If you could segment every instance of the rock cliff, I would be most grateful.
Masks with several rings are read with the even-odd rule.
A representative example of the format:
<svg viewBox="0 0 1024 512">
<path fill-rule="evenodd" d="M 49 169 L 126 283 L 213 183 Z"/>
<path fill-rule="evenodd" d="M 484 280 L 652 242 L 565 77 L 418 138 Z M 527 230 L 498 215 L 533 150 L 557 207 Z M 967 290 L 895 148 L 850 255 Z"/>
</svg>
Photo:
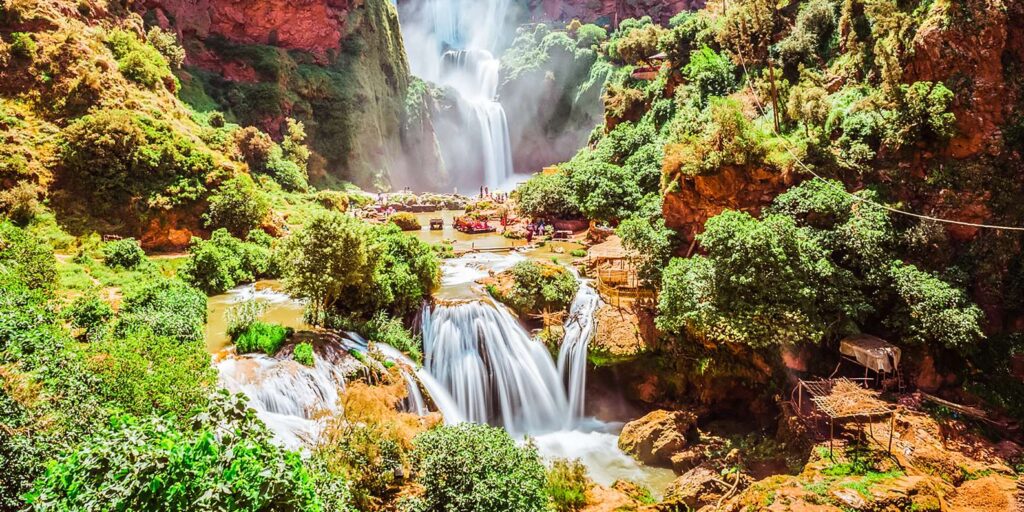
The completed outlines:
<svg viewBox="0 0 1024 512">
<path fill-rule="evenodd" d="M 704 0 L 530 0 L 530 7 L 535 19 L 566 21 L 577 19 L 586 22 L 606 23 L 613 25 L 626 18 L 636 18 L 647 15 L 657 22 L 667 22 L 669 18 L 680 11 L 698 9 L 704 5 Z"/>
</svg>

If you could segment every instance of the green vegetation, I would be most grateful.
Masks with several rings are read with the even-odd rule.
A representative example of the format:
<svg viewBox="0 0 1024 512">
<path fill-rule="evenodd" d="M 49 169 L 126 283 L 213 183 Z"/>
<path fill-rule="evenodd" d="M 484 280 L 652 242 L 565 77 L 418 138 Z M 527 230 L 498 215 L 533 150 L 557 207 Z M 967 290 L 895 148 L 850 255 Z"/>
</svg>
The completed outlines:
<svg viewBox="0 0 1024 512">
<path fill-rule="evenodd" d="M 569 308 L 579 288 L 579 284 L 575 277 L 563 267 L 557 264 L 527 260 L 517 264 L 507 271 L 511 282 L 507 289 L 500 287 L 490 287 L 491 293 L 521 315 L 533 313 L 563 311 Z"/>
<path fill-rule="evenodd" d="M 214 231 L 209 240 L 194 238 L 189 249 L 189 258 L 177 272 L 183 280 L 211 295 L 223 292 L 240 284 L 276 275 L 277 269 L 272 257 L 272 239 L 262 231 L 250 231 L 246 242 L 235 238 L 225 228 Z"/>
<path fill-rule="evenodd" d="M 547 500 L 545 493 L 545 470 L 533 445 L 518 447 L 505 430 L 485 425 L 463 423 L 457 425 L 441 426 L 417 436 L 414 441 L 413 460 L 417 469 L 416 480 L 426 490 L 414 505 L 417 510 L 468 512 L 483 510 L 503 510 L 519 512 L 544 511 Z"/>
<path fill-rule="evenodd" d="M 163 84 L 171 90 L 177 90 L 176 79 L 172 73 L 168 61 L 160 51 L 146 41 L 142 41 L 133 33 L 125 30 L 115 29 L 108 34 L 106 41 L 117 60 L 119 69 L 124 76 L 148 88 L 154 88 L 159 85 Z M 162 42 L 164 38 L 157 38 Z"/>
<path fill-rule="evenodd" d="M 241 354 L 261 352 L 272 356 L 276 354 L 290 335 L 290 330 L 279 325 L 256 321 L 246 326 L 234 339 L 236 351 Z"/>
<path fill-rule="evenodd" d="M 389 221 L 399 227 L 403 231 L 419 231 L 422 227 L 419 221 L 414 214 L 406 212 L 399 212 L 390 217 Z"/>
<path fill-rule="evenodd" d="M 295 361 L 306 366 L 312 367 L 315 366 L 315 355 L 312 347 L 309 343 L 303 342 L 295 345 L 293 352 L 293 357 Z"/>
<path fill-rule="evenodd" d="M 573 512 L 583 509 L 587 504 L 587 493 L 592 484 L 586 474 L 586 468 L 578 459 L 574 460 L 556 459 L 551 464 L 547 471 L 547 493 L 550 498 L 553 509 L 558 512 Z"/>
<path fill-rule="evenodd" d="M 135 269 L 146 260 L 145 254 L 138 241 L 131 238 L 109 242 L 104 244 L 102 250 L 105 264 L 109 267 L 119 267 L 125 269 Z"/>
<path fill-rule="evenodd" d="M 208 211 L 204 217 L 207 226 L 211 228 L 224 228 L 237 237 L 245 237 L 251 231 L 259 227 L 266 218 L 270 211 L 270 204 L 267 195 L 261 190 L 248 175 L 242 174 L 224 183 L 210 196 Z"/>
<path fill-rule="evenodd" d="M 568 179 L 566 175 L 561 173 L 547 175 L 543 174 L 533 177 L 517 188 L 514 194 L 518 202 L 519 211 L 525 215 L 536 218 L 570 219 L 580 217 L 580 211 L 571 198 L 567 196 L 566 191 L 568 184 Z"/>
</svg>

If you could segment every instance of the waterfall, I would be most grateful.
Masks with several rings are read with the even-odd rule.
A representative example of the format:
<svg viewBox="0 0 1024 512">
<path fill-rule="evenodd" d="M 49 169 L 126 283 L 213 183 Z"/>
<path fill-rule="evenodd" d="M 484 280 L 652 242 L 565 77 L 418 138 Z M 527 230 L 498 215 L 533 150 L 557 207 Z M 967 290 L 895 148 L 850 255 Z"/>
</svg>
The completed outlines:
<svg viewBox="0 0 1024 512">
<path fill-rule="evenodd" d="M 583 417 L 584 405 L 588 345 L 594 333 L 596 325 L 594 315 L 600 304 L 599 294 L 587 283 L 583 281 L 571 307 L 569 316 L 564 325 L 564 335 L 558 358 L 558 373 L 566 384 L 569 404 L 567 421 L 571 422 Z"/>
<path fill-rule="evenodd" d="M 452 89 L 458 95 L 458 103 L 464 113 L 460 118 L 456 133 L 438 138 L 448 166 L 458 175 L 453 177 L 456 185 L 470 190 L 482 185 L 495 188 L 507 182 L 513 175 L 511 146 L 507 118 L 503 107 L 496 99 L 500 61 L 493 56 L 506 23 L 510 0 L 420 0 L 400 3 L 402 30 L 413 73 L 421 78 Z M 460 139 L 465 136 L 476 138 L 467 142 Z"/>
<path fill-rule="evenodd" d="M 560 378 L 549 354 L 541 343 L 532 339 L 507 309 L 480 301 L 456 305 L 440 305 L 423 311 L 423 335 L 427 370 L 450 394 L 467 421 L 497 424 L 516 434 L 557 430 L 566 427 L 565 413 L 570 406 Z"/>
</svg>

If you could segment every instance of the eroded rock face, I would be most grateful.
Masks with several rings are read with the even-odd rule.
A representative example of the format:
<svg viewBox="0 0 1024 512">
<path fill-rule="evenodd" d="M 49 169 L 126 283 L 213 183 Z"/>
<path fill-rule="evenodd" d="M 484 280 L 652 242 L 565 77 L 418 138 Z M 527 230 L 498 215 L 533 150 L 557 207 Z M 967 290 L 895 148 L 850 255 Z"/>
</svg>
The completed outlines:
<svg viewBox="0 0 1024 512">
<path fill-rule="evenodd" d="M 651 340 L 655 339 L 653 322 L 653 318 L 650 314 L 643 317 L 631 309 L 621 308 L 603 303 L 595 313 L 596 323 L 596 330 L 594 338 L 590 343 L 589 350 L 593 354 L 592 361 L 596 358 L 606 360 L 610 363 L 631 359 L 649 349 Z"/>
<path fill-rule="evenodd" d="M 620 434 L 618 444 L 619 448 L 642 463 L 653 466 L 672 467 L 672 456 L 686 447 L 690 436 L 694 433 L 697 420 L 697 416 L 691 412 L 658 410 L 650 413 L 639 419 L 627 423 Z"/>
<path fill-rule="evenodd" d="M 260 44 L 306 51 L 325 59 L 328 51 L 340 49 L 343 36 L 346 35 L 346 20 L 351 8 L 357 4 L 362 4 L 362 0 L 291 0 L 277 1 L 255 0 L 146 0 L 146 7 L 154 10 L 158 19 L 166 20 L 183 33 L 192 34 L 203 39 L 213 35 L 223 37 L 234 42 L 246 44 Z"/>
<path fill-rule="evenodd" d="M 680 179 L 677 190 L 664 194 L 663 213 L 667 226 L 679 232 L 685 239 L 690 240 L 702 231 L 707 220 L 727 209 L 746 211 L 756 215 L 779 194 L 796 183 L 795 176 L 789 173 L 760 168 L 731 167 L 723 167 L 719 172 L 711 175 L 688 177 Z"/>
<path fill-rule="evenodd" d="M 723 480 L 721 472 L 711 465 L 701 465 L 686 472 L 670 484 L 665 492 L 665 502 L 671 504 L 684 505 L 690 509 L 697 510 L 707 506 L 714 506 L 724 497 L 728 497 L 727 493 L 732 489 L 733 484 L 740 489 L 747 487 L 751 481 L 750 477 L 744 474 L 734 474 Z"/>
</svg>

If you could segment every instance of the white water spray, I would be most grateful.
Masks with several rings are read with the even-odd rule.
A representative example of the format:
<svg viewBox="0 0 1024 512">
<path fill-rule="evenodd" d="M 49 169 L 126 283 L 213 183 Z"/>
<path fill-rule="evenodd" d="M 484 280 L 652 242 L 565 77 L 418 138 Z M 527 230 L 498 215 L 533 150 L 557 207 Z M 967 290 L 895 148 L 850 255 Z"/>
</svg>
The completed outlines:
<svg viewBox="0 0 1024 512">
<path fill-rule="evenodd" d="M 469 144 L 461 140 L 447 140 L 443 136 L 439 141 L 450 168 L 472 174 L 468 176 L 454 176 L 455 184 L 469 190 L 480 184 L 495 188 L 511 180 L 513 169 L 510 138 L 506 115 L 502 105 L 496 100 L 500 62 L 493 56 L 507 21 L 510 0 L 423 0 L 403 2 L 399 7 L 403 35 L 413 73 L 424 79 L 453 89 L 458 95 L 464 112 L 460 119 L 459 135 L 476 139 Z"/>
</svg>

